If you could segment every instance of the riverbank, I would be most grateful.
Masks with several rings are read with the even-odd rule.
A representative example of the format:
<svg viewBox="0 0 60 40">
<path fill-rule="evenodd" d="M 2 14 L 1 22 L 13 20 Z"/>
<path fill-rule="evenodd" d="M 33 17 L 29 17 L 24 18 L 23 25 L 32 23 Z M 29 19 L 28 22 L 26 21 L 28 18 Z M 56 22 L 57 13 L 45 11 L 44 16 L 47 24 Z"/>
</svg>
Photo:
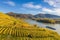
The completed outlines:
<svg viewBox="0 0 60 40">
<path fill-rule="evenodd" d="M 25 23 L 26 22 L 32 25 L 36 24 L 37 26 L 41 28 L 42 26 L 42 28 L 46 28 L 46 25 L 47 26 L 57 29 L 52 31 L 54 31 L 58 33 L 59 35 L 60 33 L 59 29 L 60 31 L 60 24 L 55 24 L 57 23 L 53 24 L 40 22 L 35 21 L 37 20 L 25 19 Z M 47 28 L 47 29 L 52 30 L 48 28 Z"/>
<path fill-rule="evenodd" d="M 60 19 L 56 19 L 50 18 L 35 18 L 31 20 L 36 20 L 38 22 L 48 23 L 53 24 L 60 24 Z"/>
</svg>

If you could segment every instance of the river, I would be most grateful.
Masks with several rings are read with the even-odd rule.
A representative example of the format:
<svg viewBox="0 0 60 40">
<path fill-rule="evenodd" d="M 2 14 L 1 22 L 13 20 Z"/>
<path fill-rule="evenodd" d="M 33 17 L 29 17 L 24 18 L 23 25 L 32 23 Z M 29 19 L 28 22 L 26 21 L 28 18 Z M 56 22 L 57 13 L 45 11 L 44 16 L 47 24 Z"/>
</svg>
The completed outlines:
<svg viewBox="0 0 60 40">
<path fill-rule="evenodd" d="M 24 20 L 27 22 L 29 22 L 27 23 L 34 25 L 32 24 L 37 24 L 37 26 L 41 27 L 46 28 L 46 26 L 52 27 L 56 29 L 57 30 L 52 30 L 55 31 L 59 34 L 60 34 L 60 24 L 52 24 L 39 22 L 35 21 L 36 20 L 26 19 L 28 20 Z M 49 29 L 49 28 L 48 27 L 48 29 Z"/>
</svg>

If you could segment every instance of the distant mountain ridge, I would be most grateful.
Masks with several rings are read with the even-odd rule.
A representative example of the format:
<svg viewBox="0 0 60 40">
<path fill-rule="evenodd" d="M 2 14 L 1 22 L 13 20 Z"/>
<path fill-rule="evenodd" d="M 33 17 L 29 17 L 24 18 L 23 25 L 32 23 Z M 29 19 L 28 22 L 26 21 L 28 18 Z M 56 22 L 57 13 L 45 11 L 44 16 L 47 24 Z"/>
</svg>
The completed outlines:
<svg viewBox="0 0 60 40">
<path fill-rule="evenodd" d="M 21 14 L 23 13 L 18 14 L 16 13 L 10 12 L 6 14 L 14 17 L 23 18 L 34 18 L 34 15 L 30 14 Z"/>
<path fill-rule="evenodd" d="M 21 18 L 60 18 L 60 16 L 49 14 L 44 14 L 40 13 L 35 15 L 29 14 L 25 14 L 19 13 L 21 14 L 10 12 L 6 14 L 8 14 L 8 15 Z"/>
<path fill-rule="evenodd" d="M 60 18 L 60 16 L 49 14 L 36 14 L 38 15 L 34 15 L 34 17 L 39 18 L 39 17 L 44 18 Z"/>
</svg>

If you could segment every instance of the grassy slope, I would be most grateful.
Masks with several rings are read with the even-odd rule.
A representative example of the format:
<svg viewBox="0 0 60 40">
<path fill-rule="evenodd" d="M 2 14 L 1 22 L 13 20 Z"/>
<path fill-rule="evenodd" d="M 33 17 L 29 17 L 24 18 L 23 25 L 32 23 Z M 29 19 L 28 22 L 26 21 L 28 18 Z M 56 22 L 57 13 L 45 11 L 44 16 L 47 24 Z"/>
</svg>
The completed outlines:
<svg viewBox="0 0 60 40">
<path fill-rule="evenodd" d="M 23 21 L 23 19 L 17 19 L 9 16 L 2 13 L 0 13 L 0 40 L 3 40 L 1 39 L 6 40 L 60 40 L 59 37 L 60 39 L 60 37 L 57 33 L 47 29 L 43 28 L 39 28 L 33 25 L 31 25 Z"/>
</svg>

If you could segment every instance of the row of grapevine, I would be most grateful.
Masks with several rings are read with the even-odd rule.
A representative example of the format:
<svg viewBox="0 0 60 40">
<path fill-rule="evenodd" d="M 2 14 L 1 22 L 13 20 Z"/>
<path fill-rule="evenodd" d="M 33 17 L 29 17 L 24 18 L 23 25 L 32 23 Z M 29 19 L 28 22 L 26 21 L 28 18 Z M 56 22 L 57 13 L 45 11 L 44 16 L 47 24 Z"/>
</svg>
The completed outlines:
<svg viewBox="0 0 60 40">
<path fill-rule="evenodd" d="M 19 39 L 19 40 L 59 40 L 56 38 L 58 36 L 56 35 L 56 37 L 53 36 L 54 34 L 51 34 L 52 32 L 49 33 L 48 31 L 45 30 L 45 31 L 39 29 L 39 31 L 36 32 L 36 29 L 34 29 L 34 30 L 32 29 L 32 30 L 31 29 L 20 29 L 20 28 L 18 29 L 18 28 L 9 28 L 9 27 L 5 27 L 5 28 L 0 27 L 0 34 L 2 34 L 2 35 L 7 35 L 7 36 L 9 35 L 13 37 L 19 37 L 17 39 Z M 13 40 L 15 39 L 13 38 Z M 33 31 L 32 30 L 33 30 Z M 44 35 L 43 34 L 44 34 Z M 4 39 L 4 38 L 3 38 Z M 12 38 L 11 39 L 12 39 Z"/>
</svg>

